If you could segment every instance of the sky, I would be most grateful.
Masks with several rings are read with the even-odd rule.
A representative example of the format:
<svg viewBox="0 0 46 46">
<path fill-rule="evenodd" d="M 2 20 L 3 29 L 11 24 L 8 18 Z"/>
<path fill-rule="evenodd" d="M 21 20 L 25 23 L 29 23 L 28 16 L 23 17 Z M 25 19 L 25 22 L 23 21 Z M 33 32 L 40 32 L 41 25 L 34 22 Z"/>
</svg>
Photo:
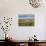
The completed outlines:
<svg viewBox="0 0 46 46">
<path fill-rule="evenodd" d="M 25 15 L 21 14 L 23 15 L 19 15 L 19 19 L 34 19 L 34 15 L 32 14 L 23 14 Z"/>
</svg>

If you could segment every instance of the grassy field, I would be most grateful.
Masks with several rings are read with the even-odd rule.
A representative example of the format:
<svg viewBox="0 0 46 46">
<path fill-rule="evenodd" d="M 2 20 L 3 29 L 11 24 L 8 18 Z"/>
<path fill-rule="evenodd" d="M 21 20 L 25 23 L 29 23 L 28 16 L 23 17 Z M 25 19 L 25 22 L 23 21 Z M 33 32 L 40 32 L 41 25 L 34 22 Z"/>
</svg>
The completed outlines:
<svg viewBox="0 0 46 46">
<path fill-rule="evenodd" d="M 34 20 L 28 19 L 24 20 L 26 19 L 21 19 L 23 20 L 19 19 L 19 24 L 18 22 L 19 26 L 34 26 Z"/>
</svg>

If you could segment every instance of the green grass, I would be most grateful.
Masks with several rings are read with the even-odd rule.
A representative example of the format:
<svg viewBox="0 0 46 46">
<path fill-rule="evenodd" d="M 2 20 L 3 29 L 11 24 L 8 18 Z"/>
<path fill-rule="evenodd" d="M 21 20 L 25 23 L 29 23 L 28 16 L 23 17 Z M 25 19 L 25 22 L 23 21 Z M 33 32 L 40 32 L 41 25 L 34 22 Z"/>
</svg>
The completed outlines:
<svg viewBox="0 0 46 46">
<path fill-rule="evenodd" d="M 19 20 L 19 24 L 18 22 L 19 26 L 34 26 L 34 21 L 30 20 L 29 21 L 23 20 Z"/>
</svg>

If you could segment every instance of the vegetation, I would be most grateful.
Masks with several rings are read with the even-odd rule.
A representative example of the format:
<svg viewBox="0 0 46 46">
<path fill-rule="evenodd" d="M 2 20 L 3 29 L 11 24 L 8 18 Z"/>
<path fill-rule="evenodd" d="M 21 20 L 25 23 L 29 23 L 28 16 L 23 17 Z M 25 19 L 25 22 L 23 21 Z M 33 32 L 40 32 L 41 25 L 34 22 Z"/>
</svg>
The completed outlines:
<svg viewBox="0 0 46 46">
<path fill-rule="evenodd" d="M 19 26 L 34 26 L 34 19 L 21 19 L 23 20 L 19 19 Z"/>
</svg>

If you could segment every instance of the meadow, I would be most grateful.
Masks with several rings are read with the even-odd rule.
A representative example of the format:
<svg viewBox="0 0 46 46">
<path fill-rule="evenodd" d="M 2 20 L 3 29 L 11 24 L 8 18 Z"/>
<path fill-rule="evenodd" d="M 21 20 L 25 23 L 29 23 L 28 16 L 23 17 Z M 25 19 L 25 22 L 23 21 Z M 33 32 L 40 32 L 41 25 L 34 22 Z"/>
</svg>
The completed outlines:
<svg viewBox="0 0 46 46">
<path fill-rule="evenodd" d="M 19 24 L 18 22 L 19 26 L 34 26 L 34 20 L 32 19 L 19 19 Z"/>
</svg>

